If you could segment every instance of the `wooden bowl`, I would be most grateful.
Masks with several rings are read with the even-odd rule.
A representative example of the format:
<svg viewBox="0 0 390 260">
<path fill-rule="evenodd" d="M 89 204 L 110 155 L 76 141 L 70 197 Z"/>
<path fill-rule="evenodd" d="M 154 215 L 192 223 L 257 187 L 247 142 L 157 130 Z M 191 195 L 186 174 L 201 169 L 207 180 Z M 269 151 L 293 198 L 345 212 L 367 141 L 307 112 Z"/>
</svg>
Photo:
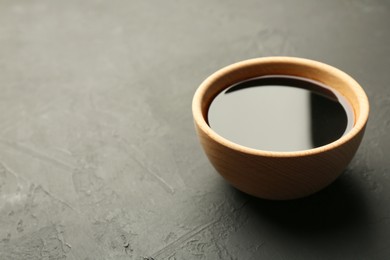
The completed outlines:
<svg viewBox="0 0 390 260">
<path fill-rule="evenodd" d="M 192 108 L 196 131 L 202 146 L 208 158 L 217 171 L 232 185 L 241 191 L 260 198 L 279 200 L 294 199 L 310 195 L 322 189 L 334 181 L 343 171 L 349 163 L 360 145 L 368 118 L 369 110 L 369 104 L 365 92 L 355 80 L 345 73 L 331 66 L 315 61 L 300 58 L 286 57 L 266 57 L 242 61 L 226 67 L 209 76 L 198 88 L 193 98 Z M 353 109 L 355 118 L 353 129 L 337 140 L 324 146 L 308 150 L 289 152 L 275 152 L 253 149 L 232 142 L 219 135 L 208 126 L 207 119 L 208 109 L 215 96 L 228 87 L 237 82 L 265 75 L 287 75 L 303 77 L 321 82 L 342 94 L 349 102 Z"/>
</svg>

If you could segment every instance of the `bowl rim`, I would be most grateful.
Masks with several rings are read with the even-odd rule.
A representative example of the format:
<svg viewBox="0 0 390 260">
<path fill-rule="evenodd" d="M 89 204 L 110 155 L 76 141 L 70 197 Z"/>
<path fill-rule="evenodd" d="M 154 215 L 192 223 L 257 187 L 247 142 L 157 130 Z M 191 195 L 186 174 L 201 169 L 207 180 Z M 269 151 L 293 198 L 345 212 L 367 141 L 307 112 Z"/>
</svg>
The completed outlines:
<svg viewBox="0 0 390 260">
<path fill-rule="evenodd" d="M 366 93 L 356 80 L 344 72 L 334 67 L 324 63 L 310 59 L 284 56 L 272 56 L 268 57 L 255 58 L 241 61 L 222 68 L 212 74 L 202 82 L 194 94 L 192 102 L 192 111 L 195 124 L 210 138 L 222 145 L 238 152 L 251 155 L 267 157 L 298 157 L 314 155 L 335 149 L 347 143 L 365 129 L 369 114 L 369 102 Z M 286 64 L 286 62 L 292 65 L 302 65 L 326 70 L 337 78 L 341 78 L 347 82 L 352 86 L 352 90 L 356 94 L 359 107 L 359 114 L 352 129 L 340 138 L 326 145 L 311 149 L 294 151 L 272 151 L 256 149 L 241 145 L 233 142 L 223 137 L 214 131 L 208 124 L 202 113 L 202 103 L 208 88 L 212 86 L 216 79 L 234 72 L 243 67 L 254 66 L 271 63 L 275 64 L 280 63 Z"/>
</svg>

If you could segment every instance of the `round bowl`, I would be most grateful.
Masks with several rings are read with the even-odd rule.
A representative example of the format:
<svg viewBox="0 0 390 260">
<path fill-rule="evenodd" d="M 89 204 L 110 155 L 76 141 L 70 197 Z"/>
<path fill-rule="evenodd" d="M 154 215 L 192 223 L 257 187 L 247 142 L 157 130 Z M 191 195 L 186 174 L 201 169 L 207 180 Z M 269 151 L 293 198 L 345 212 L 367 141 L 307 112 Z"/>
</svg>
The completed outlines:
<svg viewBox="0 0 390 260">
<path fill-rule="evenodd" d="M 332 183 L 343 171 L 352 159 L 360 145 L 368 118 L 369 110 L 369 105 L 367 97 L 363 89 L 355 80 L 345 73 L 331 66 L 312 60 L 290 57 L 267 57 L 248 60 L 236 63 L 221 69 L 210 76 L 199 86 L 193 98 L 192 109 L 196 131 L 203 149 L 214 168 L 232 185 L 238 189 L 248 194 L 265 199 L 281 200 L 294 199 L 307 196 L 320 190 Z M 287 152 L 277 152 L 254 149 L 232 142 L 219 135 L 209 127 L 207 120 L 208 109 L 215 96 L 228 87 L 241 81 L 265 75 L 285 75 L 302 77 L 320 82 L 336 90 L 348 100 L 354 112 L 354 126 L 350 131 L 336 141 L 323 146 L 307 150 Z"/>
</svg>

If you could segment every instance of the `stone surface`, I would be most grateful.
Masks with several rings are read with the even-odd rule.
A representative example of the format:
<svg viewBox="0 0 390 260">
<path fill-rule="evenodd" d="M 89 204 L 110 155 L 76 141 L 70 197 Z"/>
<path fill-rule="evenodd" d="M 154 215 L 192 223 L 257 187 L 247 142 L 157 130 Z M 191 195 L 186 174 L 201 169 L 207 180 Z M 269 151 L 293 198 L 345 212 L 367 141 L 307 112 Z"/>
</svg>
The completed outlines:
<svg viewBox="0 0 390 260">
<path fill-rule="evenodd" d="M 390 58 L 390 4 L 387 0 L 275 1 L 268 0 L 222 1 L 119 1 L 3 0 L 0 4 L 0 259 L 177 259 L 390 259 L 390 136 Z M 355 77 L 364 87 L 371 101 L 371 115 L 365 138 L 357 155 L 341 178 L 322 192 L 305 199 L 287 202 L 272 202 L 255 199 L 232 188 L 214 171 L 200 148 L 193 129 L 191 110 L 192 95 L 202 80 L 219 68 L 240 60 L 270 55 L 286 55 L 304 57 L 322 61 L 340 68 Z"/>
</svg>

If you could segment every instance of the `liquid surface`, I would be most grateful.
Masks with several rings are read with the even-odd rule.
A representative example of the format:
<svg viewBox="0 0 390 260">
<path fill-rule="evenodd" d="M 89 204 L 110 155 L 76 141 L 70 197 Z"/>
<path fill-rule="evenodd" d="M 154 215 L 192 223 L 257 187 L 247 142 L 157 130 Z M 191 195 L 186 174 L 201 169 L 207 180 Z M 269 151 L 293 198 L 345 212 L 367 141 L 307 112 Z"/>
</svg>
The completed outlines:
<svg viewBox="0 0 390 260">
<path fill-rule="evenodd" d="M 354 120 L 353 111 L 346 99 L 338 93 L 326 86 L 318 82 L 297 77 L 275 75 L 256 78 L 241 82 L 228 88 L 216 96 L 209 107 L 208 116 L 208 122 L 210 127 L 221 136 L 237 144 L 256 149 L 271 151 L 297 151 L 310 149 L 325 145 L 338 139 L 352 129 Z"/>
</svg>

